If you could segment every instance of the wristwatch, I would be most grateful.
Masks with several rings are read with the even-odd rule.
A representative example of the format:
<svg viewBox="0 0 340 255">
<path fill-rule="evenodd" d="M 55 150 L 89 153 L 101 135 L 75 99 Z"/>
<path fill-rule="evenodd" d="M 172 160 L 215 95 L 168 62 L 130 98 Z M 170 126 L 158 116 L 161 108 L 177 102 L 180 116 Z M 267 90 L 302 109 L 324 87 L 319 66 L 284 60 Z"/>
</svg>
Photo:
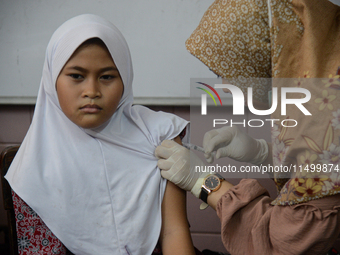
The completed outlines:
<svg viewBox="0 0 340 255">
<path fill-rule="evenodd" d="M 216 173 L 208 176 L 204 179 L 203 184 L 201 189 L 200 198 L 203 202 L 207 203 L 207 199 L 209 194 L 218 190 L 221 186 L 223 180 L 225 180 L 222 176 Z"/>
</svg>

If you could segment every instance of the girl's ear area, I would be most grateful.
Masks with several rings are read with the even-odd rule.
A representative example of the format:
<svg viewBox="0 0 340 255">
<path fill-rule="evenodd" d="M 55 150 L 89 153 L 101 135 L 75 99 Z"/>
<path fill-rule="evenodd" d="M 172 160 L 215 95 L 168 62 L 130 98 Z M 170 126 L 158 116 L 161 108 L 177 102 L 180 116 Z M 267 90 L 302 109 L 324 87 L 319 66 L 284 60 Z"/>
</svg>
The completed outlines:
<svg viewBox="0 0 340 255">
<path fill-rule="evenodd" d="M 125 88 L 123 80 L 121 79 L 122 80 L 122 84 L 123 86 L 121 98 L 123 97 L 125 90 Z"/>
<path fill-rule="evenodd" d="M 61 74 L 59 74 L 56 80 L 55 85 L 55 89 L 57 93 L 58 91 L 58 83 L 59 75 Z"/>
<path fill-rule="evenodd" d="M 58 91 L 58 84 L 59 78 L 64 68 L 62 68 L 56 79 L 55 84 L 55 89 L 57 93 Z"/>
</svg>

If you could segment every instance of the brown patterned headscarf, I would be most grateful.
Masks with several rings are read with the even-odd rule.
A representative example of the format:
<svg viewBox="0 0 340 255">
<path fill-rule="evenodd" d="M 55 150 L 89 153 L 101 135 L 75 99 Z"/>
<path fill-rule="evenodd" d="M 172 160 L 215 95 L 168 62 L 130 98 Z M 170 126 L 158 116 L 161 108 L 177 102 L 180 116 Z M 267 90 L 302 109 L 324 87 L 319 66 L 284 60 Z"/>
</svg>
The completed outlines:
<svg viewBox="0 0 340 255">
<path fill-rule="evenodd" d="M 310 100 L 303 105 L 311 112 L 313 117 L 306 116 L 294 108 L 287 108 L 288 116 L 281 116 L 279 110 L 273 113 L 272 118 L 283 120 L 288 119 L 298 120 L 298 126 L 294 128 L 288 128 L 276 125 L 272 128 L 273 165 L 287 165 L 292 164 L 304 170 L 295 172 L 291 178 L 285 179 L 276 174 L 275 179 L 279 195 L 271 204 L 283 205 L 294 204 L 335 194 L 340 193 L 340 75 L 339 71 L 340 61 L 340 7 L 326 0 L 216 0 L 205 13 L 199 25 L 186 42 L 187 50 L 200 60 L 215 73 L 221 77 L 241 80 L 248 78 L 296 78 L 290 86 L 305 88 L 309 90 L 312 96 Z M 255 84 L 253 88 L 253 98 L 259 102 L 268 103 L 268 93 L 272 87 Z M 246 93 L 247 84 L 238 86 Z M 274 86 L 280 88 L 281 84 L 277 82 Z M 318 170 L 312 172 L 312 168 Z"/>
</svg>

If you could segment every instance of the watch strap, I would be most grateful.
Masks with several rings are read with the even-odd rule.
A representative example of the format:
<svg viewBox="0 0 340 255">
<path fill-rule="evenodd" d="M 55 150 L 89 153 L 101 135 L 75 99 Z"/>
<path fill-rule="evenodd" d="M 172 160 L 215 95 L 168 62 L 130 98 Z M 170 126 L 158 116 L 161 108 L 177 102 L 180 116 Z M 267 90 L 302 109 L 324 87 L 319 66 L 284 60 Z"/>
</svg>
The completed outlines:
<svg viewBox="0 0 340 255">
<path fill-rule="evenodd" d="M 203 186 L 201 189 L 200 199 L 204 202 L 207 203 L 207 200 L 209 193 Z"/>
<path fill-rule="evenodd" d="M 213 174 L 218 177 L 220 180 L 220 181 L 225 180 L 225 178 L 219 174 L 217 173 Z"/>
</svg>

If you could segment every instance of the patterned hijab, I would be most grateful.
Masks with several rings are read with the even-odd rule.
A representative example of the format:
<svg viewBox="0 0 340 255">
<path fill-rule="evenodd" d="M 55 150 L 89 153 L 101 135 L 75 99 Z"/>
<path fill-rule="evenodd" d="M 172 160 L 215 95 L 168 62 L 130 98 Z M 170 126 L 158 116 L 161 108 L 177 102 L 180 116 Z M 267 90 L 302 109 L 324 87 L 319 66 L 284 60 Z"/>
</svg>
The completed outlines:
<svg viewBox="0 0 340 255">
<path fill-rule="evenodd" d="M 173 139 L 186 127 L 187 121 L 170 114 L 152 111 L 142 106 L 133 106 L 132 80 L 133 72 L 129 48 L 122 34 L 113 24 L 95 15 L 85 14 L 69 19 L 57 29 L 48 44 L 40 87 L 33 119 L 29 130 L 6 176 L 12 188 L 39 216 L 60 241 L 74 254 L 151 254 L 158 240 L 161 227 L 161 205 L 166 183 L 161 177 L 154 151 L 163 139 Z M 108 122 L 95 129 L 83 129 L 71 122 L 61 110 L 55 87 L 56 80 L 62 68 L 76 49 L 89 38 L 100 38 L 106 45 L 120 73 L 124 86 L 124 92 L 116 111 Z"/>
<path fill-rule="evenodd" d="M 283 205 L 294 204 L 340 193 L 340 77 L 339 69 L 340 63 L 340 1 L 314 0 L 253 0 L 249 1 L 231 0 L 216 0 L 205 13 L 199 25 L 186 42 L 187 50 L 200 60 L 219 76 L 229 79 L 260 78 L 295 78 L 291 86 L 305 88 L 311 92 L 312 97 L 304 106 L 310 111 L 313 117 L 307 117 L 299 111 L 287 109 L 288 116 L 281 116 L 279 110 L 272 113 L 272 118 L 281 120 L 290 119 L 298 120 L 299 125 L 295 128 L 288 128 L 276 125 L 272 129 L 273 162 L 276 166 L 292 164 L 302 170 L 292 174 L 289 178 L 277 174 L 274 176 L 279 195 L 271 204 Z M 259 83 L 253 86 L 253 95 L 255 100 L 268 104 L 268 93 L 272 88 Z M 279 89 L 282 85 L 279 79 L 273 79 L 273 85 Z M 238 85 L 246 93 L 247 85 Z M 311 172 L 310 169 L 322 167 L 320 171 Z"/>
</svg>

